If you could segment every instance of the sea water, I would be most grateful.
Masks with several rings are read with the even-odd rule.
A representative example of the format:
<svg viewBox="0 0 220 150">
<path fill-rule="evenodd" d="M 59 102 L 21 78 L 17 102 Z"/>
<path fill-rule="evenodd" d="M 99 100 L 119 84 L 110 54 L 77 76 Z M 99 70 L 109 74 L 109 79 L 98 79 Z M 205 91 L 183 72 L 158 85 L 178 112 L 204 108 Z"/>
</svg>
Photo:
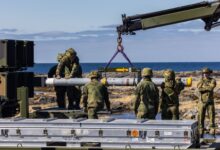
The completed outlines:
<svg viewBox="0 0 220 150">
<path fill-rule="evenodd" d="M 156 62 L 154 63 L 133 63 L 136 68 L 140 68 L 149 67 L 155 70 L 173 69 L 173 70 L 178 72 L 183 71 L 193 71 L 200 70 L 205 67 L 208 67 L 214 70 L 220 70 L 220 62 L 170 62 L 160 63 L 162 62 L 156 63 Z M 37 74 L 47 74 L 50 68 L 57 64 L 54 63 L 36 63 L 33 68 L 28 68 L 27 71 L 29 71 L 33 72 Z M 91 71 L 96 70 L 100 68 L 102 68 L 106 66 L 106 63 L 81 63 L 83 73 L 87 73 Z M 129 67 L 131 66 L 127 63 L 113 63 L 109 66 L 112 67 Z"/>
</svg>

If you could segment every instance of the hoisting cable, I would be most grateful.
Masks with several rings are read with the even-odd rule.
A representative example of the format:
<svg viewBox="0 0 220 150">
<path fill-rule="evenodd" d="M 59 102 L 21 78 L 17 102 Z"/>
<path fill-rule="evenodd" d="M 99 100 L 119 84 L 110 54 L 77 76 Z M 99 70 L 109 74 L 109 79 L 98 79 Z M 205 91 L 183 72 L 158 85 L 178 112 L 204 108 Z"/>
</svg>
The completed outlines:
<svg viewBox="0 0 220 150">
<path fill-rule="evenodd" d="M 118 32 L 117 45 L 117 50 L 116 51 L 108 63 L 105 68 L 106 71 L 113 60 L 117 55 L 119 53 L 121 53 L 125 59 L 129 62 L 130 65 L 133 69 L 134 66 L 131 62 L 129 58 L 127 56 L 124 51 L 124 48 L 122 44 L 122 39 L 121 34 L 122 33 Z"/>
</svg>

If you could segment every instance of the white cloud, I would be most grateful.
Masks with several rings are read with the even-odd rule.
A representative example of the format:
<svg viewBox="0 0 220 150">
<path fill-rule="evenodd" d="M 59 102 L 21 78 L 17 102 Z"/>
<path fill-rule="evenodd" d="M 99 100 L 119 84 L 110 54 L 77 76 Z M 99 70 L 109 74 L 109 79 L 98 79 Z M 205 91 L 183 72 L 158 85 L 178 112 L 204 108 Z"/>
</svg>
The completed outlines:
<svg viewBox="0 0 220 150">
<path fill-rule="evenodd" d="M 34 40 L 37 41 L 48 41 L 59 40 L 63 41 L 68 40 L 76 40 L 84 38 L 91 38 L 108 37 L 116 36 L 115 31 L 112 30 L 115 29 L 115 25 L 110 25 L 108 26 L 103 26 L 96 29 L 92 28 L 91 30 L 78 32 L 72 32 L 54 31 L 41 32 L 33 33 L 28 33 L 24 31 L 16 29 L 0 29 L 0 37 L 14 39 Z"/>
<path fill-rule="evenodd" d="M 97 34 L 83 34 L 79 36 L 84 37 L 95 37 L 96 38 L 100 36 Z"/>
<path fill-rule="evenodd" d="M 0 36 L 1 38 L 18 39 L 32 40 L 39 41 L 55 41 L 60 40 L 58 41 L 73 40 L 77 40 L 87 38 L 99 38 L 99 39 L 104 37 L 109 38 L 118 36 L 115 30 L 116 25 L 110 25 L 108 26 L 103 26 L 96 29 L 78 32 L 70 32 L 56 31 L 52 31 L 33 33 L 26 33 L 20 30 L 16 29 L 0 29 Z M 149 33 L 149 32 L 156 36 L 157 34 L 161 35 L 161 33 L 163 33 L 162 35 L 169 34 L 167 33 L 172 33 L 172 37 L 173 36 L 177 35 L 180 31 L 180 33 L 189 33 L 198 34 L 206 32 L 203 27 L 204 24 L 200 21 L 191 21 L 193 22 L 189 22 L 178 24 L 167 26 L 160 28 L 155 29 L 157 30 L 149 30 L 146 34 Z M 220 29 L 216 28 L 211 31 L 211 33 L 213 33 L 220 32 Z M 146 32 L 142 31 L 142 35 L 144 35 L 145 33 Z"/>
<path fill-rule="evenodd" d="M 197 33 L 208 32 L 203 29 L 200 29 L 192 28 L 190 29 L 178 29 L 178 32 L 186 32 Z M 218 29 L 212 29 L 211 32 L 220 32 L 220 30 Z"/>
<path fill-rule="evenodd" d="M 204 29 L 179 29 L 176 31 L 181 32 L 189 32 L 196 33 L 205 32 Z"/>
<path fill-rule="evenodd" d="M 34 36 L 32 40 L 37 41 L 48 41 L 61 40 L 75 40 L 80 38 L 78 37 L 58 37 L 52 38 L 54 37 L 48 37 Z"/>
<path fill-rule="evenodd" d="M 109 36 L 112 37 L 112 36 L 116 36 L 117 34 L 110 33 L 105 35 Z"/>
</svg>

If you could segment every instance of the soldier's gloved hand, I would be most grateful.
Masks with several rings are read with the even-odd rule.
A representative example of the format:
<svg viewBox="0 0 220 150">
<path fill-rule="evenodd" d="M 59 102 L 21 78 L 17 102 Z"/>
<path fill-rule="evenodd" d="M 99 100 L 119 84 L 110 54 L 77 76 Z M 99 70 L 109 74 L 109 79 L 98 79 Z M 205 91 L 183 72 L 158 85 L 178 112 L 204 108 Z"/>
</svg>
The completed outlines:
<svg viewBox="0 0 220 150">
<path fill-rule="evenodd" d="M 70 79 L 72 77 L 68 75 L 69 76 L 65 76 L 65 79 Z"/>
<path fill-rule="evenodd" d="M 56 75 L 56 79 L 60 79 L 62 77 L 60 75 Z"/>
</svg>

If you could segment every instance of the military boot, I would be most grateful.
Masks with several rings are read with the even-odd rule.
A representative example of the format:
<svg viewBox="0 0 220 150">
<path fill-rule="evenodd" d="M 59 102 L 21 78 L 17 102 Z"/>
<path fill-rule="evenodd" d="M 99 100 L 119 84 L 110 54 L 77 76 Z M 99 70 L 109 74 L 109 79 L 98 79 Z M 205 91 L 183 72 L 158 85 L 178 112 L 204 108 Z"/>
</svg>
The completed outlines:
<svg viewBox="0 0 220 150">
<path fill-rule="evenodd" d="M 216 131 L 215 133 L 215 128 L 211 128 L 209 131 L 209 134 L 214 135 L 215 135 Z"/>
<path fill-rule="evenodd" d="M 204 129 L 202 128 L 199 129 L 200 138 L 203 138 L 204 134 Z"/>
<path fill-rule="evenodd" d="M 76 110 L 80 110 L 80 100 L 76 99 L 78 100 L 75 100 L 73 106 L 75 111 Z"/>
<path fill-rule="evenodd" d="M 73 102 L 69 99 L 68 107 L 66 107 L 70 110 L 73 110 L 74 108 Z"/>
</svg>

